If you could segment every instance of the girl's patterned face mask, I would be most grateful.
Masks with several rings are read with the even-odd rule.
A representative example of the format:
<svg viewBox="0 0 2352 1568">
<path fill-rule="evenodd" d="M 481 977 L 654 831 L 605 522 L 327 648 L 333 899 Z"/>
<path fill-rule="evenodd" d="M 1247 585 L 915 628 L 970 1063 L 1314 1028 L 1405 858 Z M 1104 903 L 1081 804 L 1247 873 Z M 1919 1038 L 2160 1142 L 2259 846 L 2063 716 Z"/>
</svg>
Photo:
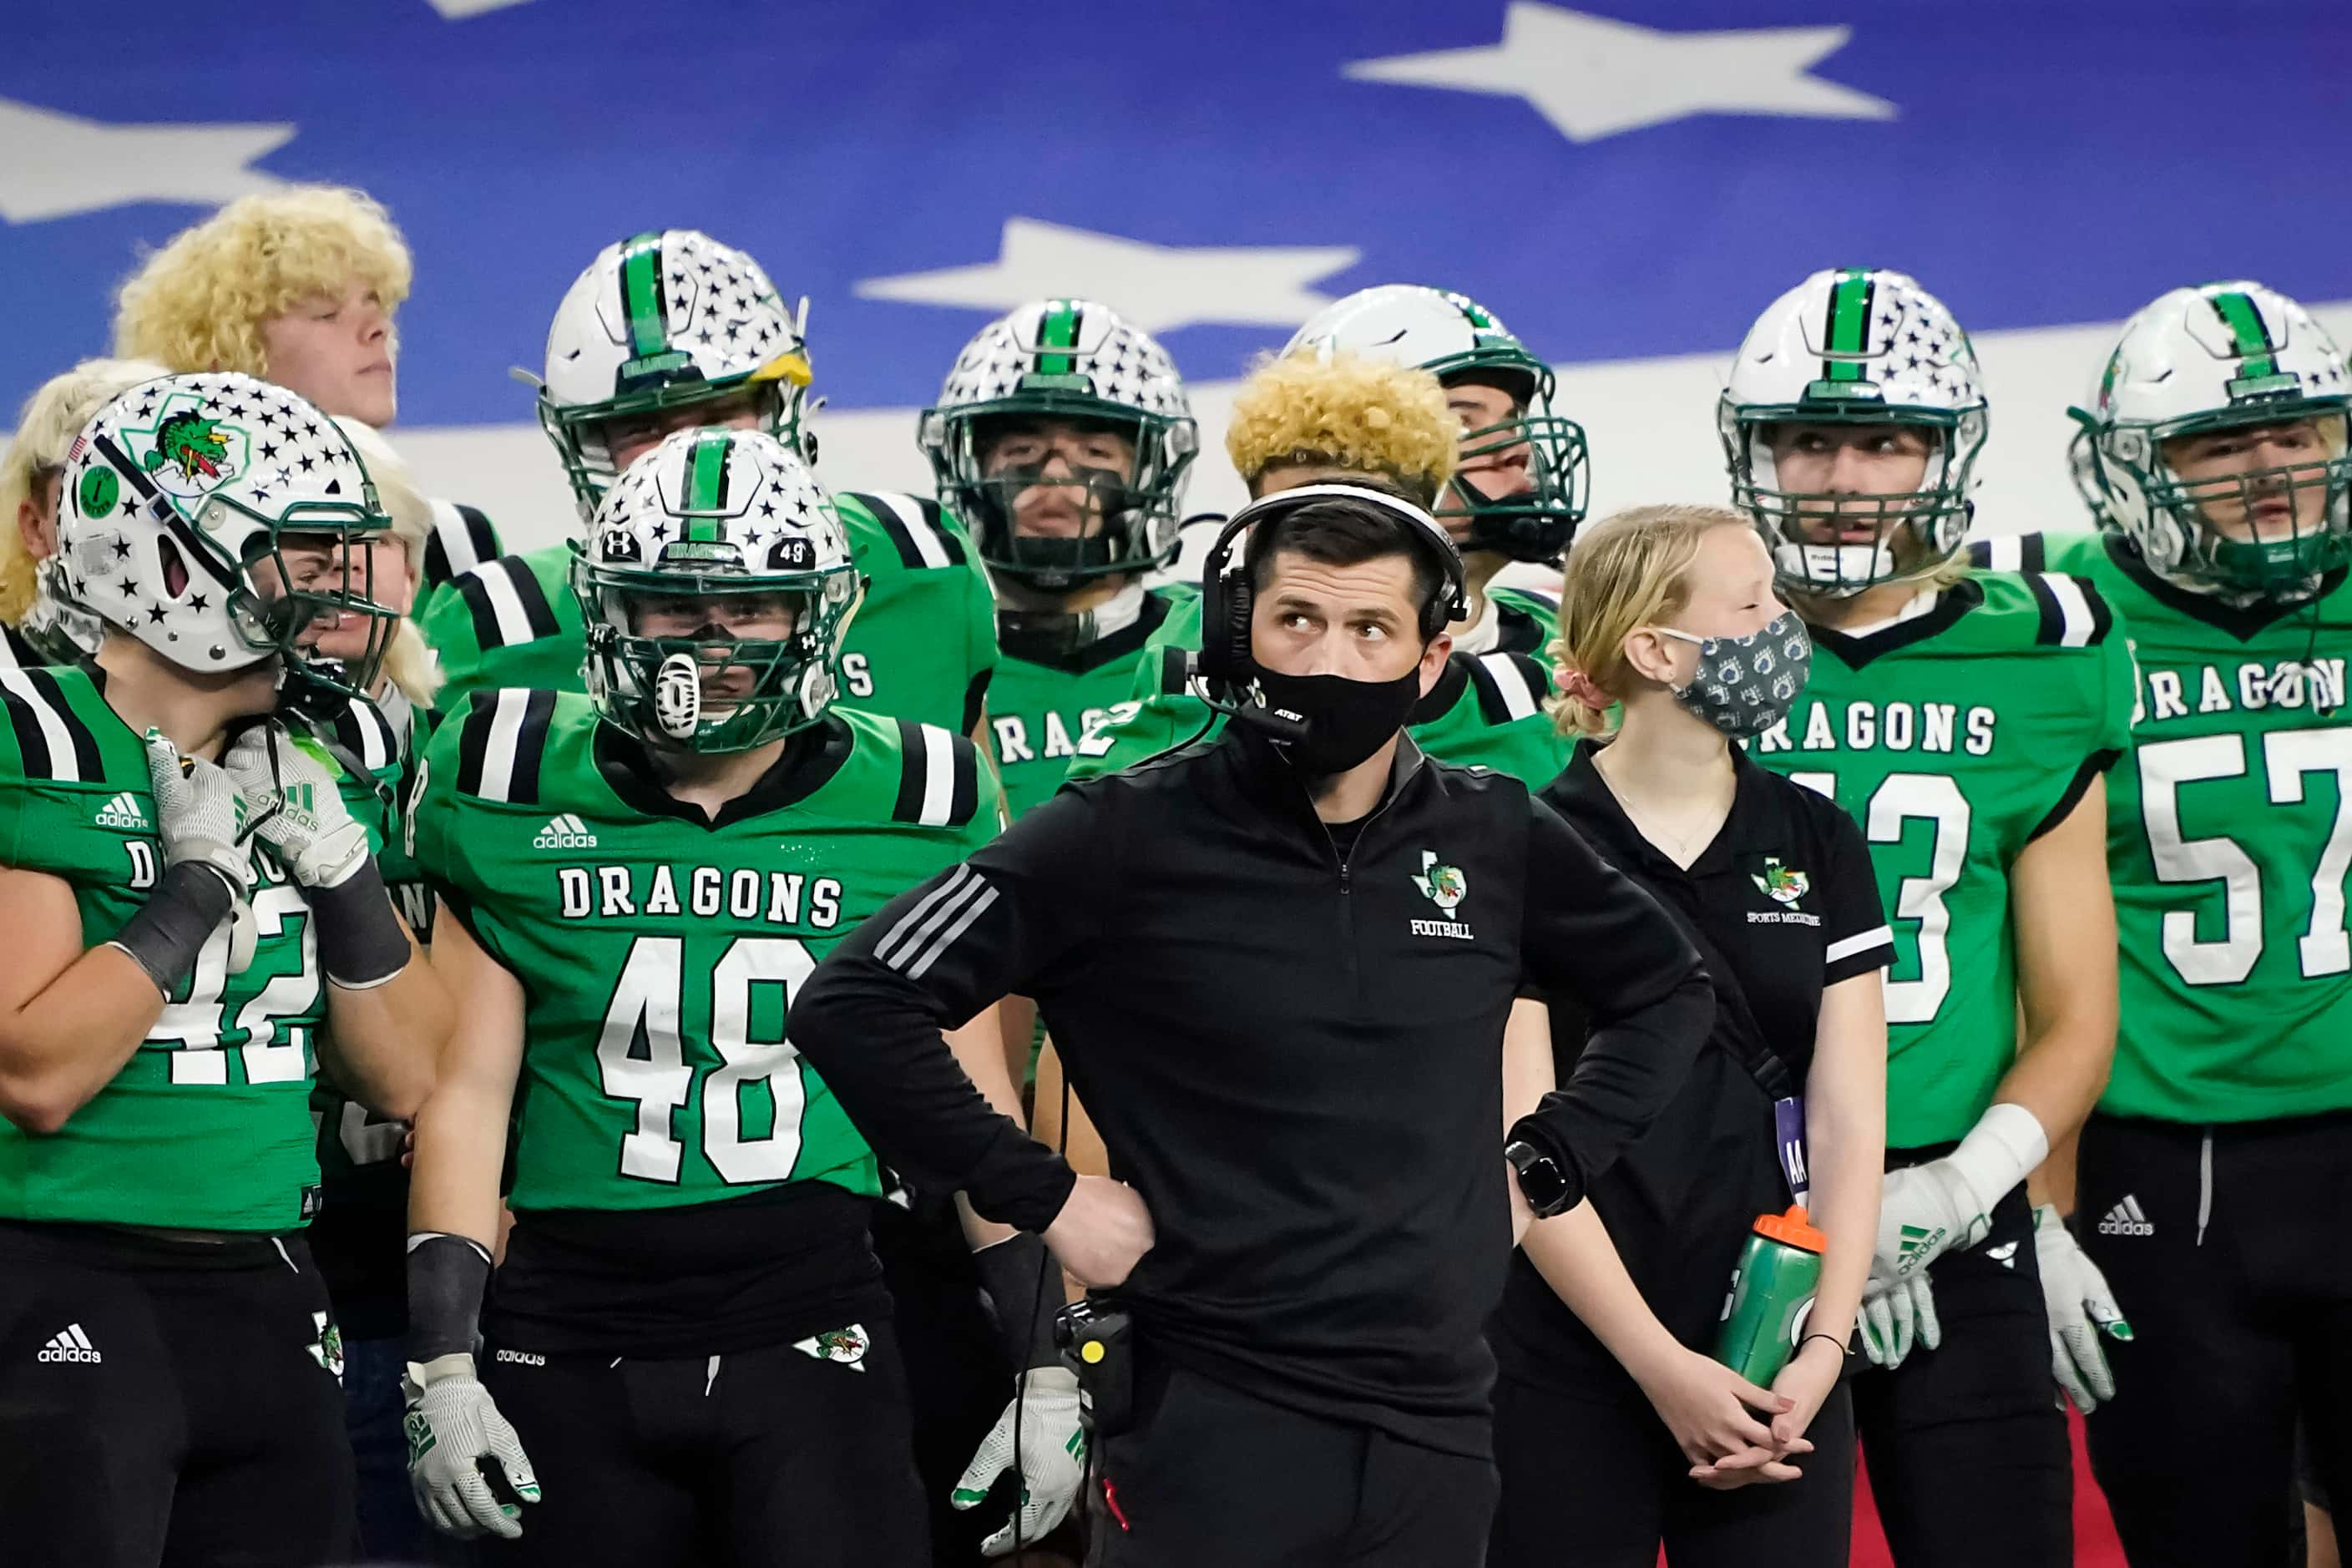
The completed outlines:
<svg viewBox="0 0 2352 1568">
<path fill-rule="evenodd" d="M 1805 683 L 1812 650 L 1809 636 L 1795 612 L 1785 610 L 1764 627 L 1740 637 L 1703 637 L 1668 626 L 1653 628 L 1660 634 L 1697 646 L 1699 665 L 1691 681 L 1673 690 L 1679 703 L 1730 738 L 1750 738 L 1782 721 Z"/>
</svg>

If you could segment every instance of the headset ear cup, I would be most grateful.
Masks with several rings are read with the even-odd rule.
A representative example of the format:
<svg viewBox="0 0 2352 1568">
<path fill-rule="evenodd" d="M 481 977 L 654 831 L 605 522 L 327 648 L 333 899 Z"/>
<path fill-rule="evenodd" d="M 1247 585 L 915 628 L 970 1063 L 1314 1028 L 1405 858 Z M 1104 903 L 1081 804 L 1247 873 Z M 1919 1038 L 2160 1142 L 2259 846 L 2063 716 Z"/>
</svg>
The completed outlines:
<svg viewBox="0 0 2352 1568">
<path fill-rule="evenodd" d="M 1224 629 L 1228 674 L 1236 679 L 1250 667 L 1252 656 L 1251 636 L 1254 609 L 1254 587 L 1246 565 L 1228 576 L 1222 596 L 1225 614 Z"/>
</svg>

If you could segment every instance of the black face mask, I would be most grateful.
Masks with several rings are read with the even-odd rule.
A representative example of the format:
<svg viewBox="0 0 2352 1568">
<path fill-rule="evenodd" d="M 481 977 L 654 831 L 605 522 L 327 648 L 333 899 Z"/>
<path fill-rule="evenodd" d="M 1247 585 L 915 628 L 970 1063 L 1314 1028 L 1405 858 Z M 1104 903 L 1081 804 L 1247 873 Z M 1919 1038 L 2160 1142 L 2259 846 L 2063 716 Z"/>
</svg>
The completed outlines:
<svg viewBox="0 0 2352 1568">
<path fill-rule="evenodd" d="M 1244 702 L 1239 716 L 1269 733 L 1300 773 L 1318 779 L 1343 773 L 1366 760 L 1399 732 L 1421 695 L 1419 664 L 1388 682 L 1363 681 L 1335 675 L 1286 675 L 1258 668 L 1255 683 L 1265 702 Z"/>
</svg>

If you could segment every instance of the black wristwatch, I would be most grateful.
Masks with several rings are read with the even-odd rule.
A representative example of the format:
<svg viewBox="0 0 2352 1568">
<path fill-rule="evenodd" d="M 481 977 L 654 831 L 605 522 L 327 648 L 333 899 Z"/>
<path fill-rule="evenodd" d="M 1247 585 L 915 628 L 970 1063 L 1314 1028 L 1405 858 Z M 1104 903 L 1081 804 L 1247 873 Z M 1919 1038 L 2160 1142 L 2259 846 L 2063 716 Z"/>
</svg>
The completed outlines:
<svg viewBox="0 0 2352 1568">
<path fill-rule="evenodd" d="M 1577 1195 L 1558 1161 L 1524 1140 L 1507 1142 L 1504 1151 L 1507 1161 L 1513 1168 L 1520 1192 L 1537 1218 L 1548 1218 L 1572 1206 Z"/>
</svg>

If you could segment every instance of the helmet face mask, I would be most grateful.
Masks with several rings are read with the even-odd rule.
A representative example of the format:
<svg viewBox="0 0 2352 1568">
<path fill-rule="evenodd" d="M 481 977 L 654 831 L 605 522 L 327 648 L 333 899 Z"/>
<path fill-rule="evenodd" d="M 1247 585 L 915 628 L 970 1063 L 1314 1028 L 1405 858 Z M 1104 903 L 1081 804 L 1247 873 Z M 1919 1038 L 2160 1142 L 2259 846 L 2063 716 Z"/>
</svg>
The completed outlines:
<svg viewBox="0 0 2352 1568">
<path fill-rule="evenodd" d="M 1873 408 L 1841 416 L 1806 408 L 1777 420 L 1751 409 L 1740 431 L 1732 467 L 1732 504 L 1753 519 L 1775 562 L 1777 580 L 1783 587 L 1818 598 L 1849 597 L 1874 586 L 1924 577 L 1950 559 L 1964 542 L 1971 512 L 1968 496 L 1973 462 L 1982 441 L 1982 416 L 1947 419 L 1931 416 L 1889 417 L 1889 411 Z M 1777 429 L 1788 424 L 1849 426 L 1863 429 L 1912 428 L 1924 434 L 1930 447 L 1921 481 L 1914 488 L 1880 492 L 1795 489 L 1781 481 L 1773 447 Z"/>
<path fill-rule="evenodd" d="M 1461 293 L 1401 283 L 1366 289 L 1327 306 L 1296 331 L 1283 353 L 1353 353 L 1428 371 L 1450 388 L 1467 382 L 1495 386 L 1510 394 L 1514 406 L 1510 416 L 1465 427 L 1460 438 L 1456 469 L 1433 513 L 1459 533 L 1461 549 L 1496 552 L 1512 560 L 1549 563 L 1567 550 L 1589 507 L 1589 450 L 1581 426 L 1552 410 L 1555 374 L 1485 308 Z M 1526 447 L 1529 489 L 1495 499 L 1477 488 L 1475 469 L 1482 460 Z"/>
<path fill-rule="evenodd" d="M 979 554 L 992 573 L 1042 592 L 1065 592 L 1094 578 L 1147 571 L 1173 558 L 1183 481 L 1198 447 L 1197 429 L 1175 367 L 1157 343 L 1104 306 L 1085 300 L 1055 299 L 1026 305 L 986 327 L 966 345 L 934 405 L 922 415 L 917 438 L 931 463 L 940 493 L 972 529 Z M 1045 474 L 1051 458 L 990 472 L 991 449 L 1010 431 L 1059 424 L 1117 433 L 1131 448 L 1124 473 L 1071 463 L 1067 478 Z M 1019 526 L 1022 493 L 1046 483 L 1076 489 L 1082 522 L 1076 534 L 1023 533 Z"/>
<path fill-rule="evenodd" d="M 2185 589 L 2237 603 L 2294 603 L 2311 596 L 2327 574 L 2352 563 L 2352 456 L 2347 456 L 2352 390 L 2336 347 L 2300 304 L 2257 283 L 2240 280 L 2171 290 L 2128 321 L 2085 408 L 2069 410 L 2081 427 L 2074 445 L 2076 483 L 2104 527 L 2131 538 L 2147 568 Z M 2235 466 L 2230 444 L 2264 433 L 2264 447 L 2305 445 L 2301 460 Z"/>
<path fill-rule="evenodd" d="M 1440 376 L 1448 388 L 1468 381 L 1503 387 L 1513 395 L 1513 413 L 1504 419 L 1465 428 L 1460 438 L 1455 470 L 1432 514 L 1449 524 L 1465 519 L 1462 549 L 1492 551 L 1512 560 L 1548 563 L 1559 558 L 1586 512 L 1590 458 L 1580 425 L 1550 412 L 1555 376 L 1549 368 L 1521 351 L 1516 355 L 1493 355 L 1468 370 Z M 1482 462 L 1525 449 L 1528 488 L 1500 498 L 1489 496 L 1477 483 Z M 1527 374 L 1512 374 L 1523 360 Z"/>
<path fill-rule="evenodd" d="M 764 273 L 751 258 L 692 229 L 647 232 L 606 248 L 572 284 L 551 325 L 537 411 L 542 427 L 555 447 L 583 517 L 590 517 L 624 465 L 614 463 L 606 430 L 612 422 L 660 416 L 674 411 L 705 409 L 751 390 L 758 394 L 758 427 L 789 445 L 802 442 L 805 392 L 811 379 L 804 342 L 806 302 L 788 312 Z"/>
<path fill-rule="evenodd" d="M 572 581 L 586 623 L 588 688 L 604 719 L 650 748 L 716 753 L 751 750 L 820 721 L 837 695 L 841 644 L 863 591 L 831 504 L 796 452 L 765 433 L 709 429 L 676 433 L 633 463 L 608 494 L 572 563 Z"/>
<path fill-rule="evenodd" d="M 1958 553 L 1969 531 L 1975 467 L 1990 425 L 1972 347 L 1945 306 L 1906 275 L 1885 270 L 1843 269 L 1817 273 L 1769 306 L 1744 340 L 1718 405 L 1717 426 L 1731 479 L 1732 505 L 1750 515 L 1772 555 L 1782 588 L 1815 598 L 1849 598 L 1877 585 L 1926 579 Z M 1928 459 L 1919 481 L 1908 489 L 1858 494 L 1793 488 L 1780 475 L 1772 440 L 1778 426 L 1791 425 L 1914 428 L 1928 437 Z"/>
<path fill-rule="evenodd" d="M 399 615 L 373 599 L 364 542 L 392 529 L 358 453 L 329 418 L 291 392 L 239 374 L 168 376 L 131 388 L 103 407 L 73 445 L 60 504 L 58 573 L 65 599 L 189 670 L 221 673 L 281 658 L 289 700 L 331 707 L 372 687 Z M 370 627 L 362 657 L 336 662 L 311 658 L 305 637 L 320 618 L 362 617 Z"/>
</svg>

